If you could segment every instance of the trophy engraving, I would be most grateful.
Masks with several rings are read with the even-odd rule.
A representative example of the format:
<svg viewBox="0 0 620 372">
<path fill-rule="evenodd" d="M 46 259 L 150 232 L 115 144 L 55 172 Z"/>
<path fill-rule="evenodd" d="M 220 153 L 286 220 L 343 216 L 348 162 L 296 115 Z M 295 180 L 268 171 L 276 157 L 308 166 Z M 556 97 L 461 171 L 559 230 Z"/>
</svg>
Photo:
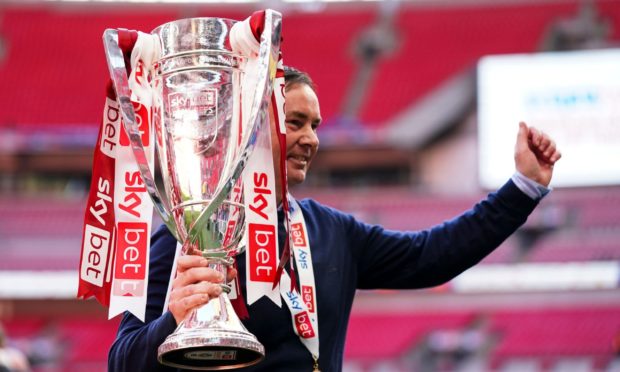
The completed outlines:
<svg viewBox="0 0 620 372">
<path fill-rule="evenodd" d="M 156 28 L 151 34 L 158 42 L 159 56 L 149 68 L 152 73 L 153 107 L 152 122 L 166 199 L 162 197 L 144 155 L 140 130 L 130 98 L 125 67 L 116 30 L 105 30 L 104 41 L 110 72 L 117 94 L 126 130 L 142 177 L 156 208 L 169 230 L 183 245 L 183 251 L 198 249 L 209 261 L 211 267 L 225 274 L 234 257 L 245 248 L 240 243 L 245 229 L 243 193 L 240 186 L 240 177 L 254 146 L 259 130 L 269 130 L 267 109 L 272 87 L 279 47 L 281 14 L 267 9 L 255 73 L 257 82 L 255 86 L 242 86 L 246 56 L 236 53 L 231 46 L 230 33 L 236 21 L 218 18 L 192 18 L 170 22 Z M 223 284 L 223 294 L 191 313 L 157 350 L 160 363 L 180 368 L 208 370 L 239 368 L 257 363 L 264 357 L 264 348 L 252 334 L 247 331 L 235 313 L 228 297 L 229 287 Z M 250 115 L 242 114 L 240 98 L 243 94 L 251 98 Z"/>
</svg>

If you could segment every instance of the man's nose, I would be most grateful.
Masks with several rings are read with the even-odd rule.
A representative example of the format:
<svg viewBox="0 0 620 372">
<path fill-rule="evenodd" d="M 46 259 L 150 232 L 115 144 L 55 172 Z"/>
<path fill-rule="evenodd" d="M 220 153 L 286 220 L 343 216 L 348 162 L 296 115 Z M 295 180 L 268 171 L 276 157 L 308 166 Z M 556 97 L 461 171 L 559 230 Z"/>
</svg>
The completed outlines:
<svg viewBox="0 0 620 372">
<path fill-rule="evenodd" d="M 312 125 L 305 125 L 303 129 L 303 131 L 302 135 L 300 139 L 300 143 L 303 145 L 306 145 L 314 147 L 318 147 L 319 143 L 319 140 L 317 134 L 315 130 L 313 130 Z"/>
</svg>

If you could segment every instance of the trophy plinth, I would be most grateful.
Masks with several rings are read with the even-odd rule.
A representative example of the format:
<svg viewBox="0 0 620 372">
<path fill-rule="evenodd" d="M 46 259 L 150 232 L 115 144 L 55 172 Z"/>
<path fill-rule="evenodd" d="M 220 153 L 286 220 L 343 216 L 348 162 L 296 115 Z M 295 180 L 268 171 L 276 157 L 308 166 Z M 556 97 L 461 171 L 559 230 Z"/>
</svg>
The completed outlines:
<svg viewBox="0 0 620 372">
<path fill-rule="evenodd" d="M 261 361 L 264 356 L 264 350 L 261 344 L 250 333 L 239 333 L 223 330 L 211 329 L 209 337 L 200 331 L 188 330 L 186 333 L 182 332 L 166 340 L 158 350 L 160 363 L 179 368 L 188 368 L 202 370 L 217 370 L 241 368 L 253 365 Z"/>
<path fill-rule="evenodd" d="M 187 368 L 203 370 L 220 370 L 242 368 L 258 363 L 264 358 L 264 347 L 255 337 L 242 326 L 232 307 L 226 294 L 222 293 L 219 298 L 211 301 L 207 305 L 203 306 L 178 326 L 174 333 L 167 337 L 165 341 L 158 349 L 158 359 L 163 364 L 179 368 Z M 203 328 L 196 325 L 201 324 Z"/>
</svg>

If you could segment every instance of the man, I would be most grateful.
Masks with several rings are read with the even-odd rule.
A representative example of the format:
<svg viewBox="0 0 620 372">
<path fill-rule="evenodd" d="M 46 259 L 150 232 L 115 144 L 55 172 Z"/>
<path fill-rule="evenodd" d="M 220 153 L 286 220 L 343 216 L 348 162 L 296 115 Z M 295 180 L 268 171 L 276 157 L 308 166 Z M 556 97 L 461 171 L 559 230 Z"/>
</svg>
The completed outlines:
<svg viewBox="0 0 620 372">
<path fill-rule="evenodd" d="M 310 283 L 316 293 L 317 331 L 318 352 L 312 350 L 294 328 L 289 307 L 283 304 L 281 309 L 264 297 L 248 307 L 250 317 L 242 322 L 265 346 L 266 356 L 262 362 L 244 370 L 261 371 L 308 371 L 320 366 L 323 371 L 341 371 L 347 325 L 356 289 L 411 289 L 429 287 L 444 283 L 480 261 L 519 227 L 547 192 L 554 165 L 561 156 L 554 143 L 546 134 L 520 123 L 515 150 L 516 173 L 502 188 L 459 217 L 424 231 L 412 232 L 397 232 L 362 223 L 352 216 L 322 205 L 311 199 L 294 202 L 293 207 L 302 217 L 311 254 L 310 266 L 314 275 Z M 157 362 L 157 348 L 191 310 L 206 303 L 221 293 L 219 283 L 224 280 L 222 275 L 208 268 L 206 260 L 194 254 L 179 258 L 176 278 L 173 282 L 168 309 L 162 314 L 167 287 L 174 256 L 176 241 L 164 227 L 154 234 L 151 252 L 151 269 L 149 275 L 149 293 L 145 324 L 129 314 L 124 315 L 117 338 L 110 351 L 108 368 L 112 371 L 174 371 Z M 286 84 L 287 172 L 289 185 L 302 184 L 319 145 L 317 130 L 321 122 L 319 102 L 312 82 L 306 74 L 289 68 L 285 74 Z M 240 273 L 245 273 L 244 256 L 237 258 Z M 240 274 L 241 291 L 245 293 L 245 280 Z M 278 164 L 278 151 L 274 151 L 274 164 Z M 237 274 L 230 271 L 228 281 Z M 280 222 L 280 233 L 283 238 L 283 228 Z"/>
</svg>

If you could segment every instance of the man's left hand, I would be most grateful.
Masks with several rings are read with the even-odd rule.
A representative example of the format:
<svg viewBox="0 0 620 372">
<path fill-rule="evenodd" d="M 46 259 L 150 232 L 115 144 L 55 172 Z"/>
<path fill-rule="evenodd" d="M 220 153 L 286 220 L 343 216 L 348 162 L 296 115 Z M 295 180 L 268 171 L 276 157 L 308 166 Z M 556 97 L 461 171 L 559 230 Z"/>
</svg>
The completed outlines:
<svg viewBox="0 0 620 372">
<path fill-rule="evenodd" d="M 555 163 L 561 158 L 561 153 L 557 150 L 555 142 L 545 133 L 533 127 L 528 127 L 524 122 L 520 122 L 514 154 L 516 169 L 522 174 L 532 180 L 546 187 L 548 186 L 551 180 Z"/>
</svg>

